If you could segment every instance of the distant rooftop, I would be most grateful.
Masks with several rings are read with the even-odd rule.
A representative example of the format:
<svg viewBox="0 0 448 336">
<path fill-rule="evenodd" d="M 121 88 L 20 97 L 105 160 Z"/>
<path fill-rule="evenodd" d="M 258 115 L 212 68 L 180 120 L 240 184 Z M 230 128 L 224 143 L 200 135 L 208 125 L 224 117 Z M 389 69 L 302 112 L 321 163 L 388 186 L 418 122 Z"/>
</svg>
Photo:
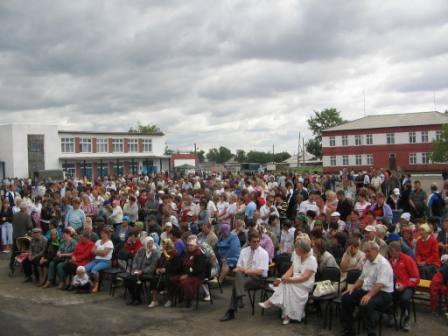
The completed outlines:
<svg viewBox="0 0 448 336">
<path fill-rule="evenodd" d="M 371 115 L 342 124 L 341 125 L 329 128 L 323 131 L 341 131 L 357 129 L 372 129 L 392 127 L 401 127 L 412 126 L 431 125 L 448 124 L 448 114 L 435 111 L 428 112 L 424 112 L 397 114 Z"/>
<path fill-rule="evenodd" d="M 137 136 L 141 135 L 154 136 L 163 136 L 164 134 L 163 132 L 151 133 L 142 133 L 122 132 L 107 132 L 87 131 L 77 131 L 61 130 L 57 132 L 60 134 L 72 134 L 99 135 L 110 135 L 125 136 L 129 135 L 130 136 Z"/>
</svg>

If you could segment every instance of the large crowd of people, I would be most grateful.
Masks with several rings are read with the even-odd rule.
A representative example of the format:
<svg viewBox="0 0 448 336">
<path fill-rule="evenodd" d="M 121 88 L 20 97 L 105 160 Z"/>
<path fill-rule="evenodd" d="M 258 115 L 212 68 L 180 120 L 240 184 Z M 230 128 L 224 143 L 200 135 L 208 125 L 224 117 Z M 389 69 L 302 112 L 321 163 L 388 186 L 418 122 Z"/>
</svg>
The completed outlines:
<svg viewBox="0 0 448 336">
<path fill-rule="evenodd" d="M 221 285 L 227 280 L 234 279 L 228 308 L 221 321 L 233 320 L 247 290 L 268 286 L 272 295 L 259 305 L 265 309 L 275 306 L 282 310 L 282 324 L 305 319 L 306 306 L 317 283 L 328 268 L 340 270 L 341 316 L 344 335 L 353 335 L 353 309 L 358 305 L 369 335 L 375 333 L 377 312 L 392 302 L 399 308 L 400 324 L 405 331 L 410 329 L 410 301 L 420 279 L 431 280 L 431 310 L 437 311 L 442 298 L 448 296 L 448 180 L 442 182 L 443 187 L 440 191 L 436 183 L 431 184 L 429 193 L 424 191 L 420 182 L 409 175 L 383 170 L 375 170 L 353 174 L 344 170 L 339 175 L 259 173 L 252 175 L 213 174 L 199 173 L 172 175 L 166 173 L 144 176 L 103 177 L 92 181 L 86 178 L 34 184 L 28 179 L 11 179 L 3 181 L 0 218 L 2 251 L 11 254 L 9 267 L 11 276 L 17 267 L 22 267 L 26 281 L 45 288 L 56 286 L 62 290 L 73 290 L 79 293 L 96 293 L 99 289 L 102 272 L 112 267 L 122 269 L 120 276 L 128 293 L 128 304 L 141 305 L 144 294 L 149 296 L 149 308 L 155 308 L 163 301 L 164 307 L 171 307 L 177 300 L 190 309 L 199 294 L 205 302 L 210 300 L 209 286 L 204 283 L 204 279 Z M 348 279 L 352 271 L 359 271 L 359 277 L 350 285 Z M 272 274 L 275 280 L 267 286 L 267 279 Z M 143 291 L 145 282 L 149 290 Z"/>
</svg>

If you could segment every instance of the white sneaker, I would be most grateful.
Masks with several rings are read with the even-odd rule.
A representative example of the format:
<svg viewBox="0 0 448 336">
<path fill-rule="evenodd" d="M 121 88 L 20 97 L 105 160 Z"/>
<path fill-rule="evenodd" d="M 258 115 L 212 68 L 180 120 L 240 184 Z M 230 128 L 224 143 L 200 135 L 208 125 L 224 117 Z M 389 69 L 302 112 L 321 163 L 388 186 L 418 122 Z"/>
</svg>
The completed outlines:
<svg viewBox="0 0 448 336">
<path fill-rule="evenodd" d="M 207 297 L 206 295 L 203 299 L 203 301 L 209 302 L 211 299 L 209 294 Z"/>
<path fill-rule="evenodd" d="M 158 306 L 160 304 L 156 301 L 152 301 L 148 306 L 149 308 L 153 308 Z"/>
<path fill-rule="evenodd" d="M 165 308 L 170 308 L 172 304 L 172 303 L 169 299 L 164 305 Z"/>
<path fill-rule="evenodd" d="M 290 319 L 288 318 L 284 318 L 282 322 L 282 325 L 288 325 L 290 323 Z"/>
</svg>

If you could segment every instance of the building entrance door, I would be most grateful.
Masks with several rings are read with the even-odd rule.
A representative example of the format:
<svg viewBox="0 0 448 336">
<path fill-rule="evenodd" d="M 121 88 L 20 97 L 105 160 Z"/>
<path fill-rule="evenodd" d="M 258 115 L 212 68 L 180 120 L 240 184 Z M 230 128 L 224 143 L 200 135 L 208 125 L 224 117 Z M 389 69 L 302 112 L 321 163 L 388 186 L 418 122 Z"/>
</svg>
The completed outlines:
<svg viewBox="0 0 448 336">
<path fill-rule="evenodd" d="M 393 153 L 392 152 L 389 156 L 389 170 L 394 171 L 396 171 L 397 167 L 396 160 L 396 155 Z"/>
</svg>

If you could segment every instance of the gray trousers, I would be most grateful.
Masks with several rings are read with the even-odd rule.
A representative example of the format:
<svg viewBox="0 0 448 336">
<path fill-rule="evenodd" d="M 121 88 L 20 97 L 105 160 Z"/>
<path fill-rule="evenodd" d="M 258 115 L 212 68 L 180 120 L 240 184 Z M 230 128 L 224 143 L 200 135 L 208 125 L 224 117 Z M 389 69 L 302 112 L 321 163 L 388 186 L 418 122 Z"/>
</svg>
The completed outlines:
<svg viewBox="0 0 448 336">
<path fill-rule="evenodd" d="M 239 272 L 236 272 L 232 290 L 232 294 L 229 307 L 228 309 L 231 311 L 237 311 L 238 301 L 241 297 L 245 295 L 245 291 L 251 289 L 256 289 L 260 287 L 263 281 L 264 280 L 260 277 L 247 276 Z"/>
</svg>

